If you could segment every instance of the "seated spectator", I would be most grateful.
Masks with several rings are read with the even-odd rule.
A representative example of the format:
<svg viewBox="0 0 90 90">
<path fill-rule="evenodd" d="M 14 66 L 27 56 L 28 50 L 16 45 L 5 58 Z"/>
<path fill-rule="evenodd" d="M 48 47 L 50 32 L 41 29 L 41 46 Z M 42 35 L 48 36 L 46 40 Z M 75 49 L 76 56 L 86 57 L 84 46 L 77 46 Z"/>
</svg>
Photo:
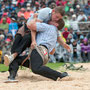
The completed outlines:
<svg viewBox="0 0 90 90">
<path fill-rule="evenodd" d="M 66 39 L 67 39 L 69 34 L 71 33 L 69 32 L 67 27 L 65 27 L 63 32 L 62 33 L 63 37 Z"/>
<path fill-rule="evenodd" d="M 53 9 L 57 6 L 56 5 L 55 3 L 51 3 L 49 6 L 49 8 Z"/>
<path fill-rule="evenodd" d="M 64 63 L 65 62 L 71 62 L 71 53 L 69 53 L 66 49 L 63 56 Z M 67 38 L 66 43 L 70 46 L 71 46 L 71 42 L 69 38 Z"/>
<path fill-rule="evenodd" d="M 25 10 L 24 8 L 23 8 L 21 8 L 17 15 L 19 17 L 21 17 L 22 13 L 24 16 Z"/>
<path fill-rule="evenodd" d="M 88 40 L 89 39 L 85 38 L 82 45 L 81 46 L 81 55 L 84 62 L 90 61 L 90 44 L 88 44 Z"/>
<path fill-rule="evenodd" d="M 56 3 L 56 1 L 54 0 L 48 0 L 46 6 L 49 7 L 50 7 L 51 3 Z"/>
<path fill-rule="evenodd" d="M 58 0 L 56 2 L 57 7 L 58 6 L 64 6 L 67 2 L 68 1 Z"/>
<path fill-rule="evenodd" d="M 70 0 L 68 0 L 65 6 L 65 11 L 67 14 L 72 6 L 71 2 L 68 1 Z"/>
<path fill-rule="evenodd" d="M 70 21 L 71 28 L 73 29 L 73 33 L 77 32 L 78 30 L 79 32 L 78 21 L 76 19 L 76 15 L 74 14 L 73 13 L 72 18 Z"/>
<path fill-rule="evenodd" d="M 71 61 L 69 62 L 80 62 L 81 60 L 81 56 L 79 55 L 81 55 L 80 51 L 81 53 L 81 48 L 79 44 L 77 44 L 77 40 L 73 40 L 72 44 L 70 46 L 72 50 L 71 55 L 71 60 L 70 58 Z"/>
<path fill-rule="evenodd" d="M 30 17 L 31 17 L 31 15 L 35 12 L 32 11 L 30 7 L 28 7 L 26 13 L 25 11 L 24 16 L 26 20 Z"/>
<path fill-rule="evenodd" d="M 90 16 L 90 8 L 87 4 L 84 9 L 84 12 L 87 17 Z"/>
<path fill-rule="evenodd" d="M 33 11 L 36 12 L 40 9 L 40 5 L 39 2 L 35 2 L 35 4 L 33 8 Z"/>
<path fill-rule="evenodd" d="M 11 19 L 9 18 L 7 13 L 3 13 L 2 17 L 0 21 L 0 25 L 3 21 L 3 18 L 6 18 L 6 21 L 8 24 L 11 23 Z"/>
<path fill-rule="evenodd" d="M 82 44 L 84 39 L 84 35 L 82 35 L 84 34 L 80 35 L 80 39 L 78 40 L 78 44 L 82 45 L 80 44 Z"/>
<path fill-rule="evenodd" d="M 69 34 L 68 37 L 68 38 L 70 41 L 72 43 L 74 39 L 73 38 L 73 34 Z"/>
<path fill-rule="evenodd" d="M 78 14 L 77 20 L 78 22 L 83 21 L 87 21 L 87 17 L 81 9 L 79 16 Z"/>
<path fill-rule="evenodd" d="M 23 0 L 17 0 L 17 4 L 20 4 L 22 7 L 25 1 Z"/>
<path fill-rule="evenodd" d="M 78 0 L 74 0 L 73 8 L 76 9 L 78 4 Z"/>
<path fill-rule="evenodd" d="M 3 18 L 1 25 L 0 23 L 0 28 L 4 30 L 9 28 L 9 24 L 6 22 L 6 18 Z"/>
<path fill-rule="evenodd" d="M 76 5 L 75 12 L 77 16 L 78 16 L 81 10 L 81 9 L 80 5 Z"/>
<path fill-rule="evenodd" d="M 11 23 L 9 25 L 9 32 L 7 33 L 11 33 L 14 39 L 16 33 L 18 29 L 18 24 L 14 21 L 16 21 L 16 18 L 15 17 L 11 17 Z"/>
<path fill-rule="evenodd" d="M 68 15 L 65 15 L 63 19 L 64 19 L 65 25 L 64 27 L 70 28 L 70 21 Z"/>
<path fill-rule="evenodd" d="M 69 16 L 71 17 L 74 13 L 74 9 L 72 8 L 70 8 L 70 9 L 69 13 L 70 11 Z"/>
<path fill-rule="evenodd" d="M 88 4 L 90 7 L 90 0 L 88 0 Z"/>
</svg>

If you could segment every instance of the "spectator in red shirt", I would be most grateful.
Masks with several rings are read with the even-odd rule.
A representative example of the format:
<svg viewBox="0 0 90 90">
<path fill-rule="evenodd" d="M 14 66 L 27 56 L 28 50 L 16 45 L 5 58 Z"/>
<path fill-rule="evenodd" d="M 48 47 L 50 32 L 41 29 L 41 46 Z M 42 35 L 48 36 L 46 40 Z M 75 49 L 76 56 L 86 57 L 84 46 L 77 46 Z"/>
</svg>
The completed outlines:
<svg viewBox="0 0 90 90">
<path fill-rule="evenodd" d="M 67 27 L 65 27 L 64 30 L 64 32 L 62 32 L 63 37 L 67 40 L 68 36 L 70 33 L 71 32 L 69 32 Z"/>
<path fill-rule="evenodd" d="M 67 2 L 68 1 L 59 0 L 57 0 L 56 3 L 57 6 L 61 6 L 59 5 L 64 6 Z"/>
<path fill-rule="evenodd" d="M 23 15 L 23 17 L 25 13 L 25 9 L 24 8 L 20 8 L 22 9 L 18 12 L 17 16 L 20 17 Z"/>
<path fill-rule="evenodd" d="M 5 13 L 7 12 L 3 13 L 3 15 L 0 21 L 0 25 L 3 21 L 3 18 L 6 18 L 6 23 L 9 23 L 7 24 L 11 23 L 11 19 L 9 18 L 7 13 Z"/>
</svg>

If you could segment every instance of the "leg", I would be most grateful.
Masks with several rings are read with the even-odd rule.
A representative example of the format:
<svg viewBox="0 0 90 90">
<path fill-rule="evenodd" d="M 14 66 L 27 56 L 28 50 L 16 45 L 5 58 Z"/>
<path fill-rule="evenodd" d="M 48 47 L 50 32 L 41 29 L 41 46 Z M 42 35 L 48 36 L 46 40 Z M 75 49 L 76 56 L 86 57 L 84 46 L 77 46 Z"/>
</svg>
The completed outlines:
<svg viewBox="0 0 90 90">
<path fill-rule="evenodd" d="M 38 50 L 34 49 L 31 54 L 31 59 L 30 57 L 31 62 L 31 66 L 32 72 L 34 72 L 35 73 L 43 76 L 54 80 L 57 80 L 58 77 L 62 78 L 68 75 L 67 73 L 61 74 L 61 73 L 51 69 L 49 67 L 45 66 L 43 66 L 43 61 L 41 57 L 37 51 Z"/>
<path fill-rule="evenodd" d="M 20 56 L 16 57 L 16 58 L 9 66 L 9 72 L 10 74 L 9 79 L 13 79 L 14 80 L 16 76 L 17 72 L 19 68 L 19 67 L 23 61 L 27 56 L 28 55 L 24 56 Z M 28 67 L 29 67 L 29 60 L 27 60 L 23 65 L 23 66 Z"/>
<path fill-rule="evenodd" d="M 27 47 L 30 47 L 31 43 L 31 34 L 27 34 L 29 35 L 25 35 L 22 39 L 18 46 L 20 46 L 14 51 L 18 53 L 18 55 L 22 53 Z"/>
<path fill-rule="evenodd" d="M 11 51 L 13 54 L 12 53 L 9 57 L 9 55 L 5 55 L 4 58 L 4 64 L 7 66 L 20 54 L 28 47 L 31 45 L 31 34 L 29 32 L 29 34 L 24 36 L 24 37 L 21 38 L 23 39 L 18 40 L 20 36 L 17 36 L 15 41 L 14 43 L 15 45 L 14 44 Z M 14 48 L 15 48 L 15 49 L 14 50 Z"/>
</svg>

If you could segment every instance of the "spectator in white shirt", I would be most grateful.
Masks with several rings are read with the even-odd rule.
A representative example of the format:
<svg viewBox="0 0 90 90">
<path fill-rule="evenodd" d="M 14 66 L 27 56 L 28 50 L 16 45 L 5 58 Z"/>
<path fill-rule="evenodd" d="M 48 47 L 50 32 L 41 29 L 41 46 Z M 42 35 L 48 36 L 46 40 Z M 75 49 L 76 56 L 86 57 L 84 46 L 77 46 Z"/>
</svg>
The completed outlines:
<svg viewBox="0 0 90 90">
<path fill-rule="evenodd" d="M 87 17 L 81 9 L 79 16 L 78 14 L 77 20 L 78 22 L 83 21 L 87 21 Z"/>
</svg>

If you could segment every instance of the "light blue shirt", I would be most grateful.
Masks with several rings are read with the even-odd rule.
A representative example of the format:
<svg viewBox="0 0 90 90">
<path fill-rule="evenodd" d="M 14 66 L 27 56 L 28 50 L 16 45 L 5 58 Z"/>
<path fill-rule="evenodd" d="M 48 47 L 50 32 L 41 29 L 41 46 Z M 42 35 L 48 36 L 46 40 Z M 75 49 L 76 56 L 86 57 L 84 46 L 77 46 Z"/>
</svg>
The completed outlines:
<svg viewBox="0 0 90 90">
<path fill-rule="evenodd" d="M 47 8 L 40 9 L 38 12 L 38 19 L 46 23 L 51 19 L 51 15 L 52 9 L 47 7 Z M 28 23 L 33 19 L 33 15 L 28 19 L 27 23 Z"/>
<path fill-rule="evenodd" d="M 41 45 L 39 44 L 44 45 L 48 48 L 48 49 L 50 53 L 53 49 L 54 48 L 55 48 L 57 40 L 58 34 L 57 33 L 58 31 L 56 27 L 55 26 L 44 23 L 41 23 L 37 22 L 36 25 L 37 29 L 37 33 L 36 38 L 37 45 Z"/>
</svg>

